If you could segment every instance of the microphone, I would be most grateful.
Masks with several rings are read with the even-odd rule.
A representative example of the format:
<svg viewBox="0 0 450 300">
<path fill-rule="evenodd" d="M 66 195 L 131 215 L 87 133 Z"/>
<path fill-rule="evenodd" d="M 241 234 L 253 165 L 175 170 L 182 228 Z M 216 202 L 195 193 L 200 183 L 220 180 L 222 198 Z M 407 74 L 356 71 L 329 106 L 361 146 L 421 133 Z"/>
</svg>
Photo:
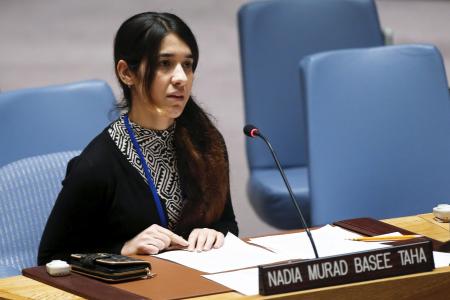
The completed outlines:
<svg viewBox="0 0 450 300">
<path fill-rule="evenodd" d="M 300 217 L 302 224 L 304 227 L 313 249 L 316 258 L 319 258 L 317 250 L 313 238 L 304 218 L 300 208 L 295 198 L 290 185 L 278 159 L 275 152 L 267 138 L 263 135 L 261 133 L 258 128 L 250 124 L 246 124 L 243 129 L 245 135 L 252 138 L 256 137 L 260 137 L 264 141 L 268 147 L 277 166 L 280 173 L 287 188 L 291 199 Z"/>
</svg>

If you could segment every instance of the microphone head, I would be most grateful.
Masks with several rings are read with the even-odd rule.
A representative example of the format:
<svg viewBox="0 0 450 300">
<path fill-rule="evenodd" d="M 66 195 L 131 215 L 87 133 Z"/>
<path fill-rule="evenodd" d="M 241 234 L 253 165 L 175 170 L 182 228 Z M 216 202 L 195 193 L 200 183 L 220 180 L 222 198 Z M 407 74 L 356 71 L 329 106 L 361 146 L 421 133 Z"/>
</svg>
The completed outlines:
<svg viewBox="0 0 450 300">
<path fill-rule="evenodd" d="M 244 126 L 243 131 L 245 135 L 252 138 L 259 135 L 259 129 L 253 125 L 249 124 L 248 124 Z"/>
</svg>

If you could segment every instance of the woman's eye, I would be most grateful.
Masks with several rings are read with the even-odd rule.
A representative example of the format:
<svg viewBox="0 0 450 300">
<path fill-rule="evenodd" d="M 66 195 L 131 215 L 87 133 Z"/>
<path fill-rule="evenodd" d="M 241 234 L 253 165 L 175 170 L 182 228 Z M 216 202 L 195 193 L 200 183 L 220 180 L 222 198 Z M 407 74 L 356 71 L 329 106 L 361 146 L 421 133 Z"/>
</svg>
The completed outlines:
<svg viewBox="0 0 450 300">
<path fill-rule="evenodd" d="M 191 70 L 193 67 L 193 63 L 190 61 L 185 62 L 183 64 L 183 68 L 186 69 Z"/>
<path fill-rule="evenodd" d="M 159 62 L 159 65 L 164 68 L 167 68 L 171 66 L 171 64 L 169 60 L 163 60 Z"/>
</svg>

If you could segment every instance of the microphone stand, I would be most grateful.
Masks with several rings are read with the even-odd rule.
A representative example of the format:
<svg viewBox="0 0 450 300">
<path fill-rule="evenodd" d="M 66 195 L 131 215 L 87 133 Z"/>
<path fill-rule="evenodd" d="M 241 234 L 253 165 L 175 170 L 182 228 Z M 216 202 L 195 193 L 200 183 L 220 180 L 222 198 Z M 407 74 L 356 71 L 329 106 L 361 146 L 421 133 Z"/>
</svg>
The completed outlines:
<svg viewBox="0 0 450 300">
<path fill-rule="evenodd" d="M 254 135 L 258 136 L 262 139 L 263 139 L 269 148 L 275 162 L 277 166 L 285 184 L 287 188 L 291 199 L 300 217 L 304 227 L 306 233 L 309 239 L 313 249 L 316 258 L 319 258 L 319 256 L 313 239 L 310 231 L 307 225 L 300 208 L 295 198 L 289 183 L 281 165 L 277 157 L 275 152 L 267 138 L 257 130 Z"/>
</svg>

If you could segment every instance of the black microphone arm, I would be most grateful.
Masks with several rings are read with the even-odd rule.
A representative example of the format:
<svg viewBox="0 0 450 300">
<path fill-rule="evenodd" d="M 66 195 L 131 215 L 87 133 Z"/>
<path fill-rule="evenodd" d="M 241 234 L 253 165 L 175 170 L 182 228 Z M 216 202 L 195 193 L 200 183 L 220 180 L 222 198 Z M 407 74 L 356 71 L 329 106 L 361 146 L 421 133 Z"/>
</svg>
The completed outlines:
<svg viewBox="0 0 450 300">
<path fill-rule="evenodd" d="M 291 199 L 300 217 L 302 223 L 307 234 L 313 249 L 316 258 L 319 258 L 317 250 L 313 238 L 304 218 L 300 208 L 295 198 L 290 185 L 278 159 L 275 152 L 267 138 L 262 134 L 260 132 L 258 128 L 252 125 L 248 124 L 245 125 L 243 130 L 245 135 L 253 138 L 257 136 L 261 138 L 266 144 L 269 148 L 271 153 L 280 173 L 287 188 Z"/>
</svg>

